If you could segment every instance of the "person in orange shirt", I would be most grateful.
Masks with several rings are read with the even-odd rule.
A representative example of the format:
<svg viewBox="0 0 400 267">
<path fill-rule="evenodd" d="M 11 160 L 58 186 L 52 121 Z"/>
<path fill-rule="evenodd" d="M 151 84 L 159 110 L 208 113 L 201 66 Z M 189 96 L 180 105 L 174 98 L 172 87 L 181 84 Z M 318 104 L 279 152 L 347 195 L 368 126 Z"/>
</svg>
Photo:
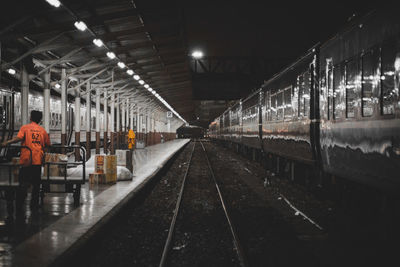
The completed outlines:
<svg viewBox="0 0 400 267">
<path fill-rule="evenodd" d="M 16 137 L 0 144 L 4 146 L 14 143 L 21 142 L 21 145 L 29 147 L 32 151 L 32 159 L 30 159 L 30 152 L 26 149 L 21 148 L 20 161 L 21 168 L 19 172 L 19 176 L 21 188 L 17 194 L 16 205 L 17 212 L 21 211 L 26 197 L 27 190 L 27 186 L 32 185 L 32 196 L 30 205 L 31 209 L 36 209 L 39 205 L 39 193 L 41 178 L 41 167 L 43 163 L 44 153 L 44 149 L 48 146 L 50 146 L 50 141 L 49 136 L 45 129 L 39 125 L 42 119 L 42 112 L 33 110 L 30 117 L 31 123 L 22 126 Z"/>
</svg>

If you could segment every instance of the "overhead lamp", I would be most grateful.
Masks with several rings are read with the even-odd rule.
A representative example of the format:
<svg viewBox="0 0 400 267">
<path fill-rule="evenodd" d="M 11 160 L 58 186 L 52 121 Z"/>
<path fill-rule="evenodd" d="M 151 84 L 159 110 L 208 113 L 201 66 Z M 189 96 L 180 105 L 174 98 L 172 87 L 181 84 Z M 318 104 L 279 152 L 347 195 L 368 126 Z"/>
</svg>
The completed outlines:
<svg viewBox="0 0 400 267">
<path fill-rule="evenodd" d="M 101 47 L 104 45 L 103 41 L 101 39 L 97 39 L 97 38 L 93 40 L 93 42 L 96 46 Z"/>
<path fill-rule="evenodd" d="M 149 87 L 149 88 L 146 89 L 150 92 L 154 91 L 153 90 L 153 89 Z"/>
<path fill-rule="evenodd" d="M 139 75 L 135 75 L 132 77 L 136 80 L 140 80 L 140 76 Z"/>
<path fill-rule="evenodd" d="M 193 58 L 198 59 L 202 58 L 203 56 L 203 52 L 198 50 L 194 50 L 196 51 L 193 51 L 191 55 L 192 55 Z"/>
<path fill-rule="evenodd" d="M 134 74 L 133 70 L 129 69 L 126 71 L 128 75 L 133 75 Z"/>
<path fill-rule="evenodd" d="M 77 29 L 81 31 L 85 31 L 87 29 L 87 25 L 82 21 L 76 21 L 74 24 L 74 25 Z"/>
<path fill-rule="evenodd" d="M 14 75 L 16 74 L 16 70 L 12 68 L 9 68 L 7 71 L 9 74 Z"/>
<path fill-rule="evenodd" d="M 143 80 L 139 80 L 139 84 L 143 85 L 145 82 Z"/>
<path fill-rule="evenodd" d="M 46 2 L 47 2 L 51 5 L 57 8 L 61 5 L 60 1 L 58 0 L 46 0 Z"/>
<path fill-rule="evenodd" d="M 124 63 L 120 61 L 120 62 L 117 63 L 118 66 L 122 69 L 126 67 L 125 63 Z"/>
<path fill-rule="evenodd" d="M 155 95 L 156 93 L 155 89 L 154 91 L 153 89 L 152 94 Z"/>
<path fill-rule="evenodd" d="M 150 87 L 149 86 L 148 84 L 144 84 L 144 86 L 146 89 Z"/>
<path fill-rule="evenodd" d="M 59 83 L 56 83 L 55 86 L 56 89 L 59 89 L 61 87 Z"/>
<path fill-rule="evenodd" d="M 107 57 L 111 59 L 114 59 L 116 57 L 115 53 L 111 52 L 107 52 Z"/>
</svg>

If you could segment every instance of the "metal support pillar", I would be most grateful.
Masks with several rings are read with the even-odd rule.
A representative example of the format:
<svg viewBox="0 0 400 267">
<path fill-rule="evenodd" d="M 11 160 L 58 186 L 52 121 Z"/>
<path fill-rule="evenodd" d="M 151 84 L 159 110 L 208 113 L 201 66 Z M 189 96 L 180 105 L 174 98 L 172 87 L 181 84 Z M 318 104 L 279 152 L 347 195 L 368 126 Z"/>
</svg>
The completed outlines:
<svg viewBox="0 0 400 267">
<path fill-rule="evenodd" d="M 80 95 L 80 87 L 79 87 L 75 89 L 75 117 L 74 121 L 75 133 L 75 145 L 80 145 L 80 134 L 81 130 L 80 128 L 81 124 L 80 109 L 81 100 Z M 75 149 L 75 161 L 80 161 L 80 149 L 76 148 L 78 149 Z"/>
<path fill-rule="evenodd" d="M 134 111 L 133 107 L 134 105 L 135 104 L 131 103 L 131 107 L 129 108 L 130 116 L 130 129 L 132 129 L 133 131 L 134 127 Z"/>
<path fill-rule="evenodd" d="M 104 153 L 107 154 L 108 135 L 108 94 L 107 89 L 104 89 L 104 101 L 103 105 L 104 113 L 104 126 L 103 130 L 104 132 L 103 137 L 103 141 Z"/>
<path fill-rule="evenodd" d="M 90 91 L 91 87 L 90 81 L 89 80 L 86 84 L 86 151 L 87 158 L 88 160 L 91 156 L 91 95 Z"/>
<path fill-rule="evenodd" d="M 21 111 L 22 125 L 29 123 L 28 105 L 29 87 L 29 80 L 28 73 L 26 69 L 25 65 L 22 65 L 21 74 Z"/>
<path fill-rule="evenodd" d="M 124 138 L 126 127 L 126 118 L 125 120 L 126 114 L 126 109 L 125 105 L 126 101 L 122 101 L 121 105 L 122 120 L 121 125 L 122 123 L 122 128 L 120 132 L 120 144 L 125 144 L 125 138 Z"/>
<path fill-rule="evenodd" d="M 100 88 L 96 88 L 96 154 L 100 154 L 100 98 L 101 90 Z"/>
<path fill-rule="evenodd" d="M 116 120 L 117 120 L 116 125 L 116 131 L 117 145 L 117 149 L 121 148 L 120 147 L 120 106 L 122 105 L 118 104 L 117 107 L 117 111 L 116 109 L 117 113 Z M 120 94 L 118 94 L 117 97 L 117 103 L 120 103 Z"/>
<path fill-rule="evenodd" d="M 44 74 L 44 88 L 43 92 L 44 98 L 44 107 L 43 111 L 44 115 L 44 128 L 49 134 L 50 132 L 50 70 L 45 73 Z"/>
<path fill-rule="evenodd" d="M 115 96 L 113 92 L 111 94 L 111 112 L 110 121 L 110 125 L 111 141 L 110 154 L 113 155 L 115 154 L 115 146 L 114 142 L 115 138 L 115 127 L 114 123 L 115 117 Z"/>
<path fill-rule="evenodd" d="M 66 79 L 64 79 L 66 75 L 66 69 L 62 69 L 61 76 L 62 81 L 61 84 L 61 145 L 67 145 L 67 96 L 67 83 Z"/>
</svg>

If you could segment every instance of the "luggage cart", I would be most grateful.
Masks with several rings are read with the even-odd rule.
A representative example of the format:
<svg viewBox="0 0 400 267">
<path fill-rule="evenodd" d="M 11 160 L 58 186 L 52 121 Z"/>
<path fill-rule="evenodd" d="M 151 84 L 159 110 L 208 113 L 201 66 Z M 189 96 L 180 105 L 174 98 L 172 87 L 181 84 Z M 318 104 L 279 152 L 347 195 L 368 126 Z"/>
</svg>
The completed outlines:
<svg viewBox="0 0 400 267">
<path fill-rule="evenodd" d="M 86 151 L 84 147 L 79 145 L 66 146 L 58 145 L 51 146 L 49 151 L 54 153 L 57 152 L 64 154 L 74 153 L 75 149 L 79 149 L 82 158 L 77 161 L 73 162 L 44 162 L 44 168 L 47 168 L 47 175 L 43 177 L 41 181 L 40 196 L 40 200 L 43 205 L 43 201 L 45 193 L 73 193 L 74 205 L 77 206 L 80 204 L 81 187 L 85 182 L 85 173 L 86 155 Z M 70 168 L 80 166 L 78 165 L 82 165 L 82 178 L 75 178 L 67 177 L 67 169 Z M 55 165 L 64 168 L 64 176 L 50 176 L 50 165 Z M 56 185 L 57 189 L 55 191 L 52 185 Z M 61 191 L 59 188 L 61 185 Z"/>
<path fill-rule="evenodd" d="M 9 169 L 7 171 L 8 179 L 4 178 L 3 171 L 0 180 L 0 198 L 6 200 L 7 204 L 7 212 L 8 218 L 13 218 L 14 212 L 14 202 L 16 199 L 16 195 L 21 186 L 18 177 L 18 180 L 13 179 L 14 170 L 22 166 L 18 163 L 14 163 L 10 160 L 12 160 L 12 155 L 16 155 L 21 154 L 15 150 L 27 149 L 29 151 L 30 155 L 29 161 L 31 165 L 32 159 L 32 152 L 30 148 L 26 146 L 22 146 L 12 145 L 14 146 L 9 146 L 2 148 L 2 157 L 0 157 L 0 168 L 5 167 Z"/>
</svg>

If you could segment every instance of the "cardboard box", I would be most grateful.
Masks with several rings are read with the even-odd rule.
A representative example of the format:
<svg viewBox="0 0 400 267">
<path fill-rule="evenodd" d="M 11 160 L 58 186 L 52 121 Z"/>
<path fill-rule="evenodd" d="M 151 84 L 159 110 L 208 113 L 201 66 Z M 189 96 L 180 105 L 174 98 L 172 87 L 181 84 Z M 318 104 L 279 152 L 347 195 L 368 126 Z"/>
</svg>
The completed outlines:
<svg viewBox="0 0 400 267">
<path fill-rule="evenodd" d="M 105 155 L 95 155 L 95 173 L 104 173 Z"/>
<path fill-rule="evenodd" d="M 48 167 L 45 163 L 44 169 L 43 176 L 46 177 L 48 176 L 48 170 L 49 172 L 49 176 L 61 176 L 65 176 L 65 170 L 66 172 L 65 166 L 61 165 L 56 165 L 50 164 Z M 63 162 L 67 162 L 68 160 L 68 156 L 63 154 L 51 153 L 45 153 L 45 162 L 56 163 Z"/>
<path fill-rule="evenodd" d="M 106 182 L 109 183 L 116 183 L 117 179 L 117 156 L 115 155 L 107 155 L 105 158 L 104 172 L 106 175 Z"/>
<path fill-rule="evenodd" d="M 89 174 L 89 183 L 94 184 L 102 183 L 106 183 L 106 175 L 103 173 L 93 173 Z"/>
</svg>

